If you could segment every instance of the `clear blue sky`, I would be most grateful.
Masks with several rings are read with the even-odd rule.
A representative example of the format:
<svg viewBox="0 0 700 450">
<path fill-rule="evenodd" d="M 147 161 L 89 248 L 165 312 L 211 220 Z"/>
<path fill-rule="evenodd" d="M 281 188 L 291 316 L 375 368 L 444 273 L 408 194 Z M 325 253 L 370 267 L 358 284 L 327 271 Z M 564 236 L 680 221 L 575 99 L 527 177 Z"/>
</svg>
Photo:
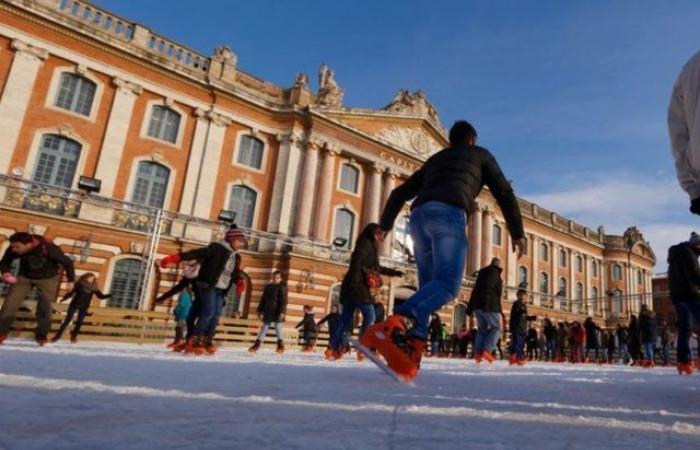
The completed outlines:
<svg viewBox="0 0 700 450">
<path fill-rule="evenodd" d="M 481 144 L 494 151 L 519 194 L 593 227 L 603 224 L 612 232 L 622 232 L 627 225 L 638 225 L 664 261 L 666 245 L 683 239 L 697 221 L 687 213 L 687 199 L 676 185 L 664 119 L 671 86 L 683 63 L 700 48 L 700 0 L 666 2 L 642 0 L 614 1 L 431 1 L 238 1 L 214 0 L 195 2 L 181 0 L 159 1 L 99 0 L 99 5 L 208 55 L 219 44 L 227 43 L 238 55 L 240 68 L 265 79 L 288 87 L 297 71 L 309 73 L 315 85 L 319 65 L 325 61 L 334 69 L 348 106 L 383 107 L 398 88 L 423 89 L 437 108 L 446 127 L 459 118 L 466 118 L 479 129 Z"/>
</svg>

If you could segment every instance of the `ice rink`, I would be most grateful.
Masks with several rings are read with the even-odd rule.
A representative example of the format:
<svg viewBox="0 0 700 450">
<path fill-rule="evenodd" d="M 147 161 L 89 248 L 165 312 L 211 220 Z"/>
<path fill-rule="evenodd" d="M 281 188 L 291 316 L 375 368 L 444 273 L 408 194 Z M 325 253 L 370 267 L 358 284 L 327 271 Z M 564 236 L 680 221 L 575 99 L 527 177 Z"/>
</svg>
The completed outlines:
<svg viewBox="0 0 700 450">
<path fill-rule="evenodd" d="M 500 361 L 490 367 L 456 359 L 427 359 L 414 387 L 397 385 L 368 362 L 358 363 L 353 357 L 334 364 L 323 360 L 321 350 L 314 354 L 289 353 L 279 357 L 267 348 L 252 356 L 243 349 L 223 350 L 213 357 L 193 357 L 172 353 L 161 347 L 118 344 L 62 343 L 40 348 L 28 341 L 8 340 L 0 349 L 0 449 L 221 449 L 441 449 L 531 449 L 700 449 L 700 375 L 680 377 L 671 368 L 650 370 L 615 366 L 535 364 L 513 368 Z"/>
</svg>

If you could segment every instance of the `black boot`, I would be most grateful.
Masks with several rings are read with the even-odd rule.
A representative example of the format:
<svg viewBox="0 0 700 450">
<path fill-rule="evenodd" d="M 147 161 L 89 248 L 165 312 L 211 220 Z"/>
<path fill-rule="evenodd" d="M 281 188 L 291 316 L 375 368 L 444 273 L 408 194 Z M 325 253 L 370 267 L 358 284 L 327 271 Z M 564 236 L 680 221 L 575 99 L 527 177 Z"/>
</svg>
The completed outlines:
<svg viewBox="0 0 700 450">
<path fill-rule="evenodd" d="M 253 353 L 257 352 L 260 347 L 261 343 L 262 342 L 258 339 L 256 339 L 252 346 L 249 348 L 249 352 Z"/>
<path fill-rule="evenodd" d="M 284 352 L 284 343 L 281 339 L 277 341 L 277 347 L 276 352 L 279 354 L 283 354 Z"/>
</svg>

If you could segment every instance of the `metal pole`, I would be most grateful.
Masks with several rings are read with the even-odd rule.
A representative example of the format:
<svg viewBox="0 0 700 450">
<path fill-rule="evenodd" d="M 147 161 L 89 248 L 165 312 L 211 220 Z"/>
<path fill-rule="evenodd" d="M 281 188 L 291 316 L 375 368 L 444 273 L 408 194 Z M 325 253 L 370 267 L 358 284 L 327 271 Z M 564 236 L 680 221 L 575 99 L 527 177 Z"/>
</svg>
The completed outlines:
<svg viewBox="0 0 700 450">
<path fill-rule="evenodd" d="M 148 251 L 140 287 L 139 310 L 144 311 L 147 305 L 148 287 L 152 268 L 155 263 L 159 242 L 161 235 L 162 228 L 163 210 L 158 208 L 156 215 L 150 238 Z"/>
</svg>

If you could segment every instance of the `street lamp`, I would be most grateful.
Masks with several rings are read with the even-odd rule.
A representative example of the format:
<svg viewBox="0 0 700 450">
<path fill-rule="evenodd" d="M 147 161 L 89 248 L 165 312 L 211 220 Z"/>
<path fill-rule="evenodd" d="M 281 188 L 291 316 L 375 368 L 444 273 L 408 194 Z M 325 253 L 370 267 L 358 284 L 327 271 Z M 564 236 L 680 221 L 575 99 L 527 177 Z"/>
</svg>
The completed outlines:
<svg viewBox="0 0 700 450">
<path fill-rule="evenodd" d="M 228 224 L 233 224 L 235 221 L 237 213 L 234 211 L 222 209 L 219 214 L 218 216 L 218 220 L 222 222 L 224 222 Z"/>
<path fill-rule="evenodd" d="M 78 184 L 78 188 L 89 193 L 99 193 L 101 186 L 101 180 L 92 177 L 80 176 Z"/>
</svg>

